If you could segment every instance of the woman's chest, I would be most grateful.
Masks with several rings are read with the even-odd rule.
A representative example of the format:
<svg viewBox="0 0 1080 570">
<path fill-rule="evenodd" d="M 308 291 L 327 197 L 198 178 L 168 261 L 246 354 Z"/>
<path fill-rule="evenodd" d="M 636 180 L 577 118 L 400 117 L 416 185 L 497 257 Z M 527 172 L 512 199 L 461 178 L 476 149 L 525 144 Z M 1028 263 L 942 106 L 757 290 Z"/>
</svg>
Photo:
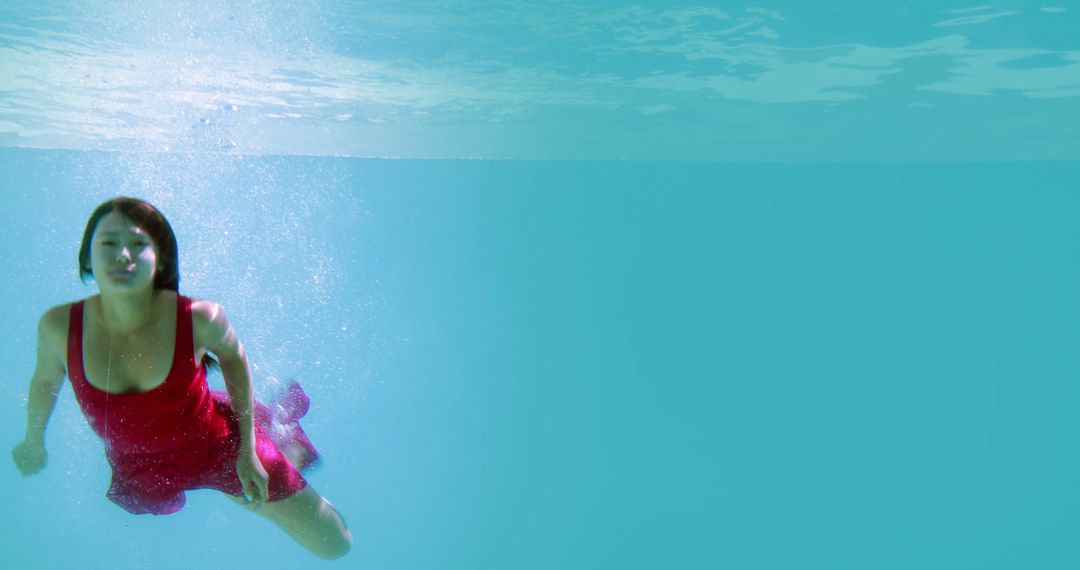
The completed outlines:
<svg viewBox="0 0 1080 570">
<path fill-rule="evenodd" d="M 83 337 L 83 369 L 87 382 L 100 389 L 116 394 L 148 391 L 164 383 L 170 372 L 175 358 L 176 336 L 175 319 L 161 319 L 164 321 L 146 329 L 129 334 L 110 334 L 105 330 L 88 327 Z"/>
</svg>

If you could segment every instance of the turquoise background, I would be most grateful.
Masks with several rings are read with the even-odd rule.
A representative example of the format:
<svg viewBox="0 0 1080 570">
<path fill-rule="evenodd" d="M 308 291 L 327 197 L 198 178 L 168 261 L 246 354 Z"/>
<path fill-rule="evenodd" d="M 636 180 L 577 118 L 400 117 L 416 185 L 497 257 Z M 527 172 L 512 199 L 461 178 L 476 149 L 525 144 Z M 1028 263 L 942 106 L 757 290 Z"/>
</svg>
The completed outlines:
<svg viewBox="0 0 1080 570">
<path fill-rule="evenodd" d="M 93 293 L 76 282 L 75 257 L 85 215 L 98 200 L 133 182 L 115 177 L 142 160 L 194 194 L 172 196 L 162 186 L 143 193 L 161 202 L 179 235 L 185 293 L 222 300 L 249 351 L 262 397 L 287 376 L 299 377 L 314 400 L 305 424 L 327 461 L 309 480 L 346 515 L 357 543 L 340 565 L 379 568 L 793 568 L 1069 568 L 1078 560 L 1071 524 L 1077 504 L 1074 434 L 1077 255 L 1075 165 L 1061 163 L 860 165 L 413 161 L 263 157 L 209 161 L 216 173 L 191 173 L 173 158 L 7 149 L 0 153 L 0 183 L 10 199 L 3 213 L 3 285 L 9 293 L 3 418 L 11 444 L 22 433 L 22 396 L 33 368 L 33 326 L 44 307 Z M 4 508 L 0 515 L 11 563 L 20 568 L 308 567 L 319 564 L 274 528 L 209 491 L 191 492 L 188 506 L 174 517 L 132 517 L 103 498 L 109 477 L 99 447 L 65 387 L 49 432 L 50 466 L 32 479 L 3 469 Z M 320 289 L 300 268 L 321 256 L 332 258 Z M 232 250 L 223 229 L 266 214 L 279 221 L 241 226 Z M 269 183 L 255 206 L 238 200 L 257 180 Z"/>
<path fill-rule="evenodd" d="M 73 2 L 4 2 L 0 10 L 0 285 L 6 291 L 0 437 L 10 450 L 22 437 L 38 319 L 47 308 L 97 293 L 78 281 L 76 257 L 86 218 L 99 203 L 118 194 L 144 197 L 164 210 L 179 238 L 182 293 L 222 303 L 250 356 L 258 398 L 268 400 L 295 377 L 313 399 L 303 425 L 325 458 L 308 480 L 345 515 L 356 547 L 337 567 L 375 569 L 1073 569 L 1080 567 L 1077 432 L 1080 259 L 1080 135 L 1080 59 L 1073 6 L 1012 1 L 983 5 L 837 1 L 832 3 L 484 2 L 285 0 L 278 2 Z M 182 512 L 162 517 L 130 515 L 104 498 L 110 474 L 97 439 L 65 386 L 48 430 L 49 466 L 31 478 L 0 468 L 0 567 L 24 569 L 310 568 L 326 566 L 270 524 L 208 490 L 192 491 Z"/>
</svg>

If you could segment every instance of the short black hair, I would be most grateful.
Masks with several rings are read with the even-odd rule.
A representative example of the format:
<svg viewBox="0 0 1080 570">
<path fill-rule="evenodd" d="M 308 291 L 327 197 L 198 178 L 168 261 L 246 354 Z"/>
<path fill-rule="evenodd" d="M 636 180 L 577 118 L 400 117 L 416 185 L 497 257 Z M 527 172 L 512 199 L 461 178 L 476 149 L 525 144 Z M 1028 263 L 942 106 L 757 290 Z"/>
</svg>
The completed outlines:
<svg viewBox="0 0 1080 570">
<path fill-rule="evenodd" d="M 98 224 L 103 217 L 115 211 L 129 219 L 149 234 L 159 251 L 160 266 L 155 275 L 154 287 L 158 289 L 168 289 L 178 293 L 179 281 L 178 247 L 176 238 L 171 226 L 165 217 L 156 207 L 140 199 L 128 197 L 118 197 L 106 201 L 97 207 L 91 215 L 85 229 L 79 253 L 79 279 L 85 284 L 87 277 L 93 277 L 91 262 L 91 240 Z"/>
</svg>

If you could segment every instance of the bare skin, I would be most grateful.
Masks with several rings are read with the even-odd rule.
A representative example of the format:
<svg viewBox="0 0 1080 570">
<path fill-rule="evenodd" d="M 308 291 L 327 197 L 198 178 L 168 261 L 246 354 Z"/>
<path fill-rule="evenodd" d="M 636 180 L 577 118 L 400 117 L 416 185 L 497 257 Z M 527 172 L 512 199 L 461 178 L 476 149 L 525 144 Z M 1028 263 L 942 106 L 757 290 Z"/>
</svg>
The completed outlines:
<svg viewBox="0 0 1080 570">
<path fill-rule="evenodd" d="M 84 312 L 83 360 L 87 381 L 97 388 L 117 394 L 150 390 L 163 383 L 172 363 L 175 343 L 177 294 L 173 291 L 153 288 L 153 278 L 157 265 L 157 247 L 139 227 L 116 212 L 101 219 L 93 237 L 92 265 L 101 293 L 86 300 Z M 241 448 L 236 468 L 244 490 L 245 498 L 227 497 L 274 523 L 305 548 L 321 558 L 334 559 L 347 553 L 353 541 L 341 515 L 310 486 L 280 501 L 268 501 L 268 476 L 254 451 L 253 404 L 250 367 L 241 344 L 220 305 L 211 301 L 193 299 L 192 312 L 196 363 L 209 351 L 217 357 L 241 426 Z M 36 368 L 29 388 L 27 434 L 11 453 L 17 467 L 26 476 L 40 471 L 48 461 L 43 436 L 67 370 L 67 337 L 71 303 L 50 308 L 39 321 Z"/>
</svg>

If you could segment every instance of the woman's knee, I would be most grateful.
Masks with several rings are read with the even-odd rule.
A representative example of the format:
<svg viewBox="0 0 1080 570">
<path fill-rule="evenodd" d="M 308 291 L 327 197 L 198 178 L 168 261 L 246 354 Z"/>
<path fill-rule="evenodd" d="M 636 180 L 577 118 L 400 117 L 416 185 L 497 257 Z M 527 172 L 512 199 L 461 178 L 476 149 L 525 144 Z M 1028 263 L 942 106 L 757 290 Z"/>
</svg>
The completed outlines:
<svg viewBox="0 0 1080 570">
<path fill-rule="evenodd" d="M 320 497 L 319 504 L 316 515 L 317 526 L 321 527 L 322 535 L 325 539 L 325 559 L 335 559 L 345 555 L 351 550 L 353 543 L 352 535 L 343 518 L 325 498 Z"/>
<path fill-rule="evenodd" d="M 341 532 L 333 532 L 326 535 L 326 539 L 315 554 L 326 560 L 332 560 L 340 558 L 344 556 L 351 550 L 353 543 L 351 532 L 347 529 L 341 529 Z"/>
<path fill-rule="evenodd" d="M 343 519 L 328 501 L 309 487 L 294 495 L 279 502 L 268 503 L 263 514 L 272 520 L 311 551 L 322 558 L 331 559 L 340 558 L 350 551 L 353 543 L 352 536 Z"/>
<path fill-rule="evenodd" d="M 353 543 L 352 535 L 341 516 L 326 499 L 309 487 L 290 497 L 277 501 L 256 505 L 238 497 L 228 496 L 232 501 L 276 524 L 301 545 L 320 558 L 331 560 L 343 557 L 351 550 Z"/>
</svg>

